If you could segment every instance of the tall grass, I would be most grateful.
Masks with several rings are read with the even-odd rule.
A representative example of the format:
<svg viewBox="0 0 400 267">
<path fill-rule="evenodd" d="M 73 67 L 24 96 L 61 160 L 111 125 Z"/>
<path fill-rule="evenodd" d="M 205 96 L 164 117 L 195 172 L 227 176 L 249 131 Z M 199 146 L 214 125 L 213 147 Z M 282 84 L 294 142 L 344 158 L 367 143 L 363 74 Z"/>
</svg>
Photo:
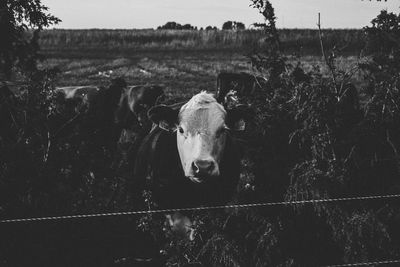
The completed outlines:
<svg viewBox="0 0 400 267">
<path fill-rule="evenodd" d="M 105 30 L 101 29 L 73 30 L 54 29 L 42 32 L 41 39 L 41 47 L 46 51 L 78 51 L 83 50 L 123 51 L 188 50 L 236 50 L 244 52 L 251 52 L 265 48 L 264 35 L 263 31 L 255 30 L 232 31 L 228 30 L 197 31 L 195 30 L 154 30 L 150 29 L 140 30 Z M 297 52 L 311 54 L 319 52 L 318 31 L 309 29 L 282 29 L 280 32 L 283 46 L 287 52 Z M 363 32 L 360 30 L 334 30 L 330 29 L 323 31 L 325 43 L 328 48 L 335 46 L 339 48 L 344 48 L 344 52 L 355 54 L 358 53 L 365 44 Z"/>
</svg>

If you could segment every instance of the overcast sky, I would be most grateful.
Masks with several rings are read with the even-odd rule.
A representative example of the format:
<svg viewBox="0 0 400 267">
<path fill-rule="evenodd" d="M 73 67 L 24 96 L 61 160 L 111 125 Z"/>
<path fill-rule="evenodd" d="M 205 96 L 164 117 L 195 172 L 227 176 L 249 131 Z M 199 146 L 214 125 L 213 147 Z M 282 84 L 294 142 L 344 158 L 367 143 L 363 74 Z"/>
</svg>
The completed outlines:
<svg viewBox="0 0 400 267">
<path fill-rule="evenodd" d="M 251 0 L 42 0 L 43 3 L 49 7 L 51 12 L 63 21 L 56 28 L 155 28 L 169 21 L 175 21 L 182 24 L 189 23 L 195 26 L 202 27 L 209 25 L 214 25 L 220 28 L 225 21 L 230 20 L 240 21 L 248 25 L 255 22 L 262 22 L 262 17 L 257 11 L 249 6 Z M 375 1 L 363 0 L 272 0 L 278 20 L 278 27 L 293 28 L 315 28 L 318 12 L 321 12 L 323 28 L 360 28 L 366 25 L 383 9 L 400 13 L 400 0 Z"/>
</svg>

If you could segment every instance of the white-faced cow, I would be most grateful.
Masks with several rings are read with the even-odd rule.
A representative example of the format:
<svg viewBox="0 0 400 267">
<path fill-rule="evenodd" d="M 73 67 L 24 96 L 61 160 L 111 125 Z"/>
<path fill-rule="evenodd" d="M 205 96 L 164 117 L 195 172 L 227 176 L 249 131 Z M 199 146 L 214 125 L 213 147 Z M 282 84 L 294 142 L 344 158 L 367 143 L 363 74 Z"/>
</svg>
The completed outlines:
<svg viewBox="0 0 400 267">
<path fill-rule="evenodd" d="M 149 111 L 149 117 L 156 124 L 144 140 L 139 150 L 135 165 L 134 184 L 139 194 L 142 189 L 146 188 L 151 191 L 154 202 L 161 208 L 192 207 L 203 205 L 220 205 L 229 201 L 235 191 L 240 173 L 240 157 L 235 141 L 232 137 L 231 131 L 235 131 L 236 122 L 244 117 L 244 110 L 227 110 L 210 94 L 203 92 L 196 95 L 179 109 L 174 109 L 167 106 L 156 106 Z"/>
</svg>

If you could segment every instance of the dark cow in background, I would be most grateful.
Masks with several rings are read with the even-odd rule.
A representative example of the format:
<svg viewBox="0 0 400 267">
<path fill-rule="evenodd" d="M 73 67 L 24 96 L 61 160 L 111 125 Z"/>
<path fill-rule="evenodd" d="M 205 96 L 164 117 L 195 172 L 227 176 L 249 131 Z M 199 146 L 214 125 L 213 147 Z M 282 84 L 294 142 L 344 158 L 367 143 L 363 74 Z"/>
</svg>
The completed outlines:
<svg viewBox="0 0 400 267">
<path fill-rule="evenodd" d="M 92 144 L 92 147 L 98 149 L 107 148 L 112 154 L 115 150 L 121 129 L 115 124 L 114 115 L 118 107 L 122 92 L 126 89 L 127 85 L 124 79 L 120 78 L 116 78 L 111 80 L 109 87 L 85 86 L 78 86 L 62 87 L 56 88 L 56 92 L 59 106 L 63 106 L 66 111 L 72 111 L 76 114 L 74 123 L 70 123 L 73 129 L 78 128 L 79 133 L 86 142 Z M 61 116 L 64 113 L 60 112 Z"/>
<path fill-rule="evenodd" d="M 69 86 L 65 87 L 57 87 L 55 92 L 59 93 L 64 96 L 65 99 L 71 99 L 78 98 L 83 99 L 85 96 L 90 95 L 96 95 L 100 90 L 100 88 L 96 86 Z"/>
<path fill-rule="evenodd" d="M 155 125 L 141 144 L 135 164 L 134 175 L 136 194 L 141 195 L 141 190 L 146 189 L 151 191 L 153 201 L 161 208 L 194 207 L 204 205 L 220 205 L 229 202 L 236 190 L 240 172 L 240 156 L 234 139 L 230 133 L 235 130 L 236 121 L 242 116 L 238 110 L 227 110 L 210 94 L 203 92 L 196 95 L 178 110 L 167 106 L 156 106 L 149 111 L 149 116 Z M 177 218 L 184 221 L 182 216 L 175 215 L 169 218 Z"/>
<path fill-rule="evenodd" d="M 97 138 L 97 142 L 107 148 L 113 153 L 115 150 L 120 135 L 121 129 L 115 122 L 115 114 L 119 106 L 119 103 L 121 96 L 127 87 L 125 80 L 121 78 L 116 78 L 111 80 L 111 84 L 103 90 L 100 90 L 98 94 L 93 99 L 92 103 L 89 98 L 88 120 L 87 123 L 92 125 L 93 129 L 95 129 L 94 134 L 95 138 Z"/>
<path fill-rule="evenodd" d="M 162 86 L 148 84 L 144 85 L 129 86 L 121 95 L 117 109 L 115 113 L 115 122 L 121 130 L 118 144 L 125 160 L 132 166 L 139 145 L 141 141 L 151 129 L 152 123 L 148 118 L 147 114 L 150 108 L 159 103 L 164 99 L 165 95 Z"/>
<path fill-rule="evenodd" d="M 77 115 L 76 123 L 71 123 L 72 129 L 77 129 L 85 143 L 90 145 L 90 150 L 100 153 L 105 148 L 112 155 L 116 155 L 117 148 L 119 147 L 123 157 L 128 162 L 133 162 L 139 143 L 150 130 L 152 123 L 147 117 L 148 110 L 163 99 L 164 95 L 163 88 L 158 85 L 147 85 L 127 86 L 126 82 L 121 78 L 112 79 L 109 87 L 85 86 L 78 86 L 60 87 L 56 89 L 59 100 L 58 102 L 63 104 L 67 110 L 72 111 Z M 60 112 L 61 115 L 68 112 Z M 122 162 L 114 162 L 119 164 Z"/>
<path fill-rule="evenodd" d="M 57 102 L 60 105 L 64 108 L 77 113 L 86 111 L 89 107 L 91 102 L 92 104 L 96 96 L 100 91 L 105 89 L 104 87 L 90 86 L 70 86 L 66 87 L 57 87 L 55 90 Z"/>
<path fill-rule="evenodd" d="M 77 86 L 57 87 L 55 91 L 59 100 L 63 99 L 67 102 L 70 102 L 74 104 L 79 104 L 85 106 L 85 110 L 94 114 L 105 113 L 109 114 L 110 109 L 115 111 L 118 105 L 119 100 L 123 91 L 127 86 L 126 82 L 121 78 L 116 78 L 111 80 L 109 87 L 95 86 Z"/>
<path fill-rule="evenodd" d="M 231 107 L 235 106 L 241 102 L 240 100 L 242 97 L 252 95 L 256 90 L 260 90 L 266 81 L 264 77 L 257 76 L 247 73 L 242 72 L 238 73 L 220 73 L 217 77 L 217 101 L 222 104 L 226 107 Z"/>
<path fill-rule="evenodd" d="M 115 114 L 115 119 L 118 124 L 125 129 L 129 129 L 134 125 L 140 127 L 146 125 L 149 121 L 147 117 L 147 113 L 150 108 L 161 101 L 165 95 L 161 86 L 157 85 L 137 85 L 135 86 L 129 86 L 121 95 L 119 102 L 118 107 Z"/>
</svg>

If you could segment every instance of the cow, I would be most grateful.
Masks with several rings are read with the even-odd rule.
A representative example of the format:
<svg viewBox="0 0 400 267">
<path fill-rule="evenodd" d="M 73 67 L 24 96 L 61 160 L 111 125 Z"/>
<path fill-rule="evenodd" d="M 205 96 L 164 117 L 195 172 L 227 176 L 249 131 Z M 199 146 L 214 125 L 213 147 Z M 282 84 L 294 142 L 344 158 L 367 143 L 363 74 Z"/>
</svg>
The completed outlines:
<svg viewBox="0 0 400 267">
<path fill-rule="evenodd" d="M 124 157 L 127 162 L 134 162 L 134 157 L 141 141 L 151 129 L 152 122 L 148 119 L 147 114 L 148 110 L 156 104 L 162 101 L 165 96 L 162 86 L 156 85 L 152 85 L 148 84 L 144 85 L 129 86 L 121 95 L 117 109 L 115 113 L 115 122 L 121 130 L 118 143 Z"/>
<path fill-rule="evenodd" d="M 56 94 L 59 99 L 65 99 L 66 101 L 75 102 L 74 104 L 80 104 L 87 109 L 91 108 L 93 112 L 102 112 L 109 109 L 116 109 L 119 100 L 123 89 L 127 87 L 126 82 L 121 78 L 112 79 L 110 84 L 108 87 L 96 86 L 76 86 L 58 87 L 54 90 Z M 93 110 L 97 108 L 99 110 Z"/>
<path fill-rule="evenodd" d="M 99 92 L 91 98 L 87 98 L 88 106 L 88 111 L 87 111 L 85 124 L 89 126 L 89 129 L 98 146 L 106 147 L 112 155 L 116 150 L 119 137 L 121 132 L 121 128 L 115 121 L 115 114 L 119 106 L 119 103 L 121 96 L 128 86 L 123 78 L 116 78 L 111 80 L 110 85 Z"/>
<path fill-rule="evenodd" d="M 230 201 L 236 190 L 240 172 L 240 155 L 231 132 L 243 128 L 236 129 L 237 124 L 245 115 L 246 110 L 226 110 L 210 93 L 202 92 L 193 97 L 178 110 L 167 106 L 156 106 L 149 110 L 149 117 L 155 125 L 143 141 L 139 149 L 134 168 L 134 183 L 136 194 L 140 194 L 143 189 L 150 190 L 153 201 L 161 208 L 194 207 L 204 205 L 221 205 Z M 173 217 L 183 220 L 181 216 L 174 215 Z"/>
<path fill-rule="evenodd" d="M 56 88 L 56 92 L 62 94 L 65 98 L 66 99 L 70 99 L 79 98 L 83 99 L 85 96 L 97 94 L 99 92 L 100 88 L 96 86 L 68 86 L 66 87 L 58 87 Z"/>
<path fill-rule="evenodd" d="M 165 97 L 162 86 L 157 85 L 138 85 L 134 86 L 129 86 L 121 95 L 119 102 L 118 107 L 115 114 L 115 121 L 124 128 L 128 129 L 132 127 L 132 124 L 136 124 L 138 126 L 142 126 L 148 123 L 147 114 L 148 110 Z"/>
<path fill-rule="evenodd" d="M 73 125 L 78 126 L 78 130 L 83 139 L 92 145 L 93 150 L 100 150 L 104 147 L 113 154 L 115 150 L 120 133 L 120 129 L 116 124 L 114 120 L 114 115 L 117 109 L 122 92 L 127 88 L 126 82 L 121 78 L 116 78 L 111 80 L 109 87 L 85 86 L 80 86 L 60 87 L 55 90 L 60 106 L 65 106 L 67 111 L 73 110 L 73 112 L 80 116 L 76 116 L 78 123 Z M 61 129 L 65 129 L 65 127 L 61 126 Z"/>
<path fill-rule="evenodd" d="M 239 104 L 242 97 L 252 95 L 256 90 L 261 88 L 266 81 L 264 77 L 252 75 L 244 72 L 236 73 L 223 73 L 218 74 L 217 79 L 217 101 L 222 104 L 226 107 L 231 107 Z"/>
<path fill-rule="evenodd" d="M 55 90 L 56 97 L 58 105 L 64 105 L 68 109 L 73 111 L 77 113 L 82 112 L 88 109 L 90 105 L 94 100 L 99 92 L 104 89 L 103 87 L 93 86 L 68 86 L 66 87 L 57 87 Z"/>
</svg>

